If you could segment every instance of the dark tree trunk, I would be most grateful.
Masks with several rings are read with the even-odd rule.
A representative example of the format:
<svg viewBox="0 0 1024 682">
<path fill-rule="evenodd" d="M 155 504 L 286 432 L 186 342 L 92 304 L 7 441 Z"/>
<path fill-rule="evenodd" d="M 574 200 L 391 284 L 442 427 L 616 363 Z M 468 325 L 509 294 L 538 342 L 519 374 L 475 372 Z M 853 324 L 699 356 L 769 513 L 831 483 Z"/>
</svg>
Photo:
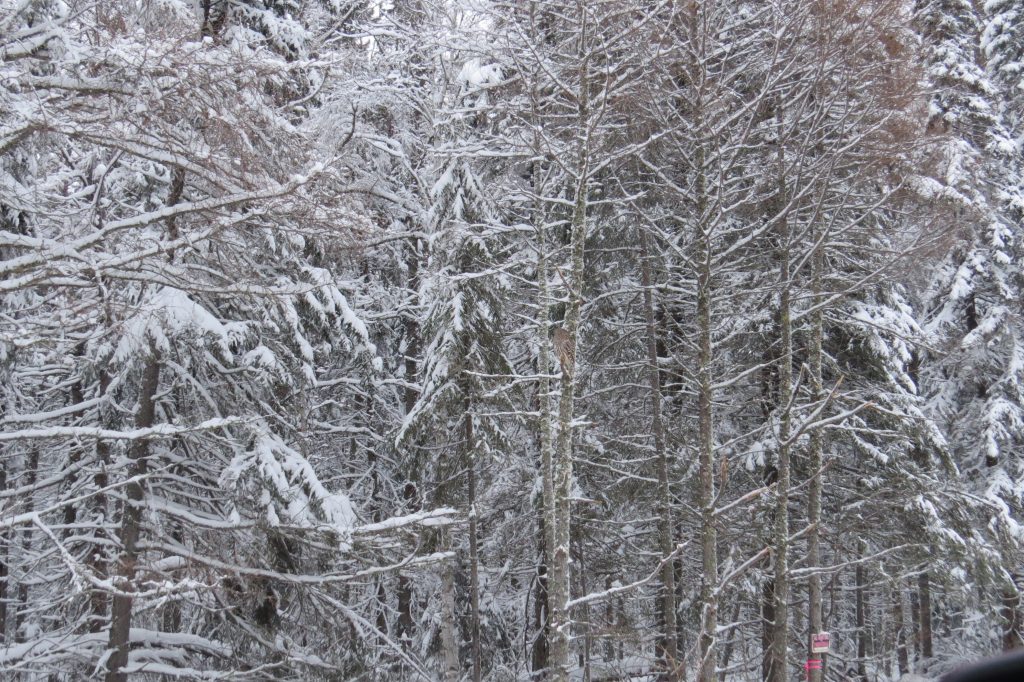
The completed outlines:
<svg viewBox="0 0 1024 682">
<path fill-rule="evenodd" d="M 15 612 L 14 627 L 14 638 L 16 642 L 24 642 L 24 624 L 30 608 L 29 583 L 25 580 L 18 583 L 18 607 Z M 37 480 L 39 463 L 39 453 L 37 448 L 33 447 L 29 453 L 25 475 L 26 486 L 30 489 L 34 486 Z M 21 553 L 24 558 L 30 556 L 33 535 L 35 530 L 34 526 L 29 525 L 22 532 Z M 32 511 L 34 507 L 34 494 L 28 493 L 26 501 L 26 511 Z"/>
<path fill-rule="evenodd" d="M 866 668 L 867 646 L 866 601 L 866 579 L 864 565 L 858 562 L 855 571 L 855 596 L 857 653 L 856 668 L 858 677 L 864 682 L 868 680 Z M 858 558 L 862 557 L 864 552 L 862 547 L 858 554 Z"/>
<path fill-rule="evenodd" d="M 719 682 L 726 682 L 727 678 L 727 674 L 725 670 L 728 666 L 735 648 L 735 628 L 733 628 L 729 638 L 725 642 L 723 648 L 721 664 L 722 671 L 719 674 Z M 741 613 L 742 601 L 737 599 L 733 607 L 730 623 L 738 623 Z"/>
<path fill-rule="evenodd" d="M 919 660 L 922 658 L 921 645 L 922 639 L 921 634 L 922 630 L 919 594 L 918 589 L 910 589 L 910 606 L 913 629 L 912 642 L 915 660 Z"/>
<path fill-rule="evenodd" d="M 535 584 L 533 624 L 535 634 L 533 640 L 530 653 L 531 663 L 531 671 L 538 673 L 546 669 L 548 664 L 548 630 L 550 622 L 548 604 L 547 575 L 547 561 L 544 549 L 545 524 L 543 512 L 541 509 L 537 514 L 538 524 L 538 547 L 537 572 Z"/>
<path fill-rule="evenodd" d="M 782 682 L 777 669 L 774 665 L 774 660 L 772 647 L 774 631 L 774 622 L 776 615 L 775 607 L 776 601 L 774 581 L 769 575 L 762 584 L 762 599 L 761 606 L 762 628 L 761 636 L 762 652 L 762 682 Z"/>
<path fill-rule="evenodd" d="M 149 441 L 137 440 L 132 444 L 129 454 L 131 462 L 129 473 L 133 480 L 125 488 L 125 499 L 119 536 L 121 550 L 114 584 L 118 592 L 112 598 L 108 648 L 111 652 L 107 662 L 106 682 L 127 682 L 128 676 L 122 669 L 127 664 L 130 645 L 130 629 L 133 601 L 132 592 L 136 566 L 145 492 L 143 482 L 137 478 L 147 475 L 148 469 Z M 139 406 L 135 421 L 136 428 L 151 428 L 155 421 L 155 395 L 159 387 L 160 361 L 155 348 L 151 348 L 143 373 L 140 389 Z"/>
<path fill-rule="evenodd" d="M 925 659 L 929 659 L 933 657 L 931 598 L 930 591 L 930 577 L 927 571 L 919 574 L 918 583 L 920 618 L 920 631 L 921 649 L 922 655 Z"/>
</svg>

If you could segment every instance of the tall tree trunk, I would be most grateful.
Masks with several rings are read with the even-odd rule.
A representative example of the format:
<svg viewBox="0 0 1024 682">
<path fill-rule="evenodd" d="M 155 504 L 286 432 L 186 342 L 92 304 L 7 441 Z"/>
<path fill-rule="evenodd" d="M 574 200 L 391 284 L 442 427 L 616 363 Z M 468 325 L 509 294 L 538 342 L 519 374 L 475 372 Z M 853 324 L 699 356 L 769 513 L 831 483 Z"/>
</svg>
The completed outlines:
<svg viewBox="0 0 1024 682">
<path fill-rule="evenodd" d="M 549 329 L 551 325 L 547 229 L 543 204 L 538 200 L 532 210 L 533 225 L 539 246 L 537 267 L 538 289 L 538 342 L 539 346 L 538 367 L 538 398 L 540 456 L 540 476 L 542 491 L 542 512 L 539 525 L 542 543 L 537 579 L 536 620 L 538 628 L 537 639 L 531 653 L 534 673 L 548 669 L 551 663 L 552 627 L 552 595 L 551 586 L 553 553 L 556 541 L 556 518 L 554 484 L 554 447 L 551 418 L 551 348 Z M 532 175 L 533 191 L 537 197 L 541 197 L 543 184 L 540 163 L 534 163 Z M 534 138 L 535 152 L 539 155 L 542 149 L 540 136 Z"/>
<path fill-rule="evenodd" d="M 414 408 L 419 395 L 414 382 L 418 374 L 421 333 L 419 321 L 419 305 L 413 305 L 410 313 L 405 317 L 404 326 L 405 346 L 404 369 L 406 381 L 403 398 L 405 415 L 409 415 Z M 413 612 L 413 580 L 399 570 L 397 581 L 397 606 L 398 614 L 396 634 L 404 650 L 411 646 L 415 631 L 415 618 Z M 420 481 L 419 455 L 414 446 L 410 459 L 412 464 L 408 467 L 404 495 L 409 513 L 419 511 Z M 420 280 L 420 240 L 415 239 L 410 242 L 406 262 L 408 276 L 407 289 L 418 299 Z"/>
<path fill-rule="evenodd" d="M 699 604 L 700 623 L 697 646 L 698 682 L 715 682 L 717 661 L 718 581 L 717 531 L 714 518 L 715 486 L 712 368 L 712 314 L 713 296 L 712 269 L 713 251 L 712 230 L 706 172 L 705 139 L 714 139 L 712 132 L 701 129 L 696 132 L 697 142 L 693 160 L 696 244 L 695 253 L 697 285 L 696 300 L 697 352 L 696 383 L 698 419 L 698 503 L 700 516 L 701 576 Z M 690 67 L 690 80 L 694 85 L 690 107 L 699 127 L 703 125 L 703 83 L 707 81 L 706 65 L 701 58 L 706 55 L 695 55 Z M 706 44 L 701 3 L 689 3 L 687 8 L 686 27 L 689 42 L 696 47 Z"/>
<path fill-rule="evenodd" d="M 111 598 L 108 648 L 111 652 L 107 662 L 106 682 L 126 682 L 128 675 L 121 670 L 127 664 L 130 645 L 130 627 L 132 615 L 134 582 L 145 493 L 142 480 L 133 480 L 126 487 L 119 538 L 121 548 L 114 585 L 118 592 Z M 136 428 L 151 428 L 155 422 L 156 395 L 160 382 L 161 360 L 155 346 L 151 342 L 141 378 L 138 410 L 135 416 Z M 129 448 L 130 466 L 128 472 L 131 477 L 140 479 L 148 473 L 150 446 L 148 440 L 137 440 Z M 184 193 L 186 170 L 176 166 L 172 170 L 167 205 L 172 206 L 180 202 Z M 95 483 L 106 486 L 107 479 L 104 465 L 109 456 L 109 446 L 97 444 L 97 453 L 100 465 Z M 173 215 L 167 221 L 168 236 L 173 240 L 179 237 L 176 219 Z M 98 595 L 94 592 L 92 606 L 94 623 L 101 622 L 98 612 L 103 606 L 95 600 Z M 100 375 L 101 394 L 106 395 L 110 380 L 105 370 Z M 103 559 L 95 556 L 96 568 L 104 567 Z M 168 255 L 168 261 L 174 263 L 176 253 L 172 250 Z M 109 309 L 105 311 L 110 324 L 114 320 Z M 105 505 L 105 498 L 97 501 Z"/>
<path fill-rule="evenodd" d="M 674 549 L 671 490 L 669 484 L 669 464 L 661 409 L 662 405 L 661 379 L 658 359 L 653 284 L 649 238 L 642 229 L 640 233 L 641 255 L 641 281 L 644 291 L 645 320 L 647 340 L 648 378 L 651 400 L 651 426 L 654 438 L 658 485 L 659 540 L 662 559 L 662 595 L 659 603 L 660 619 L 664 628 L 658 643 L 658 653 L 664 667 L 665 679 L 672 682 L 678 679 L 676 672 L 678 665 L 674 571 L 673 562 L 669 559 Z"/>
<path fill-rule="evenodd" d="M 780 353 L 778 360 L 779 399 L 778 404 L 778 436 L 779 444 L 775 501 L 774 574 L 775 614 L 773 632 L 773 668 L 778 680 L 788 680 L 788 611 L 789 589 L 788 557 L 789 549 L 789 527 L 788 510 L 790 478 L 790 445 L 791 413 L 793 361 L 791 306 L 791 236 L 787 218 L 782 216 L 779 227 L 779 283 L 781 288 L 779 307 Z M 779 207 L 783 206 L 786 199 L 784 172 L 783 144 L 779 144 Z M 778 113 L 780 129 L 782 124 L 781 106 Z"/>
<path fill-rule="evenodd" d="M 718 615 L 718 576 L 717 531 L 714 514 L 715 486 L 712 375 L 712 345 L 711 236 L 702 222 L 698 227 L 700 235 L 697 294 L 698 360 L 697 370 L 698 394 L 698 437 L 700 529 L 702 556 L 701 591 L 700 599 L 701 617 L 698 682 L 714 682 L 717 662 L 716 647 Z M 698 177 L 698 210 L 703 216 L 703 177 L 702 172 Z M 698 162 L 704 164 L 699 155 Z"/>
<path fill-rule="evenodd" d="M 808 604 L 809 638 L 823 630 L 821 574 L 815 571 L 821 566 L 820 545 L 821 527 L 821 502 L 823 486 L 823 445 L 821 431 L 815 428 L 810 435 L 808 458 L 809 473 L 811 477 L 808 489 L 808 523 L 810 528 L 808 538 L 807 566 L 811 571 L 808 588 Z M 824 245 L 818 245 L 812 257 L 812 304 L 815 308 L 811 318 L 810 359 L 810 376 L 811 400 L 815 403 L 824 399 L 823 390 L 822 348 L 823 342 L 822 277 Z M 808 659 L 818 658 L 821 662 L 821 669 L 809 670 L 808 682 L 821 682 L 825 677 L 825 667 L 827 663 L 827 653 L 815 654 L 808 648 Z"/>
<path fill-rule="evenodd" d="M 554 474 L 554 544 L 551 552 L 552 568 L 549 585 L 552 617 L 550 660 L 551 679 L 555 682 L 569 682 L 571 619 L 568 604 L 570 597 L 570 535 L 573 468 L 573 431 L 576 364 L 579 357 L 579 336 L 582 288 L 584 284 L 584 256 L 589 206 L 588 201 L 590 166 L 589 132 L 591 121 L 589 94 L 589 55 L 586 51 L 590 42 L 588 10 L 585 5 L 580 5 L 580 35 L 577 40 L 579 64 L 576 118 L 579 138 L 575 171 L 576 183 L 571 220 L 570 259 L 566 311 L 562 326 L 572 350 L 571 360 L 562 368 Z"/>
<path fill-rule="evenodd" d="M 129 450 L 130 465 L 128 474 L 134 479 L 125 488 L 125 499 L 119 536 L 119 543 L 121 548 L 114 585 L 117 590 L 112 599 L 108 647 L 111 653 L 107 661 L 106 682 L 127 682 L 128 676 L 123 670 L 128 660 L 133 599 L 132 594 L 136 566 L 145 492 L 142 481 L 137 479 L 148 474 L 149 440 L 136 440 Z M 151 347 L 143 371 L 140 388 L 139 407 L 135 417 L 135 428 L 151 428 L 155 421 L 155 395 L 159 387 L 160 369 L 160 359 L 155 348 Z"/>
</svg>

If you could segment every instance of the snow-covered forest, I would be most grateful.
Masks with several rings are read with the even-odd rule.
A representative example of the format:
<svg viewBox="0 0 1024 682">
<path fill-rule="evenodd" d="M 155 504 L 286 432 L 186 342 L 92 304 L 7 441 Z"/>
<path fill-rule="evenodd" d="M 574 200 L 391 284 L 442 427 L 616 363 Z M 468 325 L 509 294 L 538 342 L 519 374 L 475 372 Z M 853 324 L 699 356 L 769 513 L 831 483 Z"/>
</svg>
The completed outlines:
<svg viewBox="0 0 1024 682">
<path fill-rule="evenodd" d="M 811 681 L 933 678 L 957 664 L 1024 644 L 1024 0 L 0 0 L 0 678 L 20 681 L 291 680 L 787 682 L 807 675 Z M 831 632 L 830 652 L 811 654 L 811 634 Z"/>
</svg>

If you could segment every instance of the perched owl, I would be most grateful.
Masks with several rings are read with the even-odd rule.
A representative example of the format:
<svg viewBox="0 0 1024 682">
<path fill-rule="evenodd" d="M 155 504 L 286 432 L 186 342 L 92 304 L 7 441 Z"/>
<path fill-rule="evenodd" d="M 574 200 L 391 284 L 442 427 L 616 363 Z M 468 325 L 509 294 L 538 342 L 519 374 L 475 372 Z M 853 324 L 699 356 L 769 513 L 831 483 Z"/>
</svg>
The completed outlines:
<svg viewBox="0 0 1024 682">
<path fill-rule="evenodd" d="M 556 326 L 553 331 L 552 338 L 554 349 L 559 361 L 563 374 L 567 376 L 572 376 L 575 365 L 575 344 L 569 333 L 561 327 Z"/>
</svg>

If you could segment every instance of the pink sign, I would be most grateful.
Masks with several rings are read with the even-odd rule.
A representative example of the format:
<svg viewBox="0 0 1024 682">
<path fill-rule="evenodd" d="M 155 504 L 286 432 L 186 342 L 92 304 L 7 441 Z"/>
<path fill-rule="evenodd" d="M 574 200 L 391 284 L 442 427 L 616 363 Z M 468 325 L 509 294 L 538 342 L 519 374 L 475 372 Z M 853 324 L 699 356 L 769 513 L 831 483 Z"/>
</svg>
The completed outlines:
<svg viewBox="0 0 1024 682">
<path fill-rule="evenodd" d="M 826 632 L 812 634 L 811 643 L 811 649 L 812 653 L 825 653 L 829 651 L 830 647 L 830 634 Z"/>
</svg>

